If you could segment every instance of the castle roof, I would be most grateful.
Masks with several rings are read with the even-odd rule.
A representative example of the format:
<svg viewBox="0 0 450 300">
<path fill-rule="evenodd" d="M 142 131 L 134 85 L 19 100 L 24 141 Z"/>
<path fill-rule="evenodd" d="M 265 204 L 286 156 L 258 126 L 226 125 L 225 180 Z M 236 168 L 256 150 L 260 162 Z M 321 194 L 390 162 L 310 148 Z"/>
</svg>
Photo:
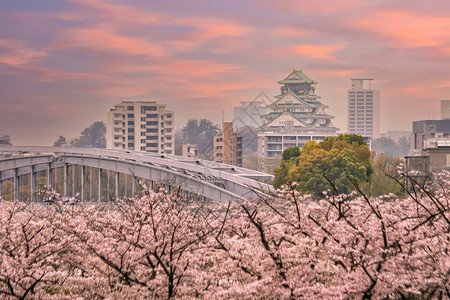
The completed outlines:
<svg viewBox="0 0 450 300">
<path fill-rule="evenodd" d="M 292 73 L 285 78 L 285 79 L 278 81 L 279 84 L 298 83 L 304 83 L 313 84 L 317 84 L 317 81 L 315 81 L 311 79 L 306 75 L 301 71 L 303 70 L 298 71 L 294 69 Z"/>
</svg>

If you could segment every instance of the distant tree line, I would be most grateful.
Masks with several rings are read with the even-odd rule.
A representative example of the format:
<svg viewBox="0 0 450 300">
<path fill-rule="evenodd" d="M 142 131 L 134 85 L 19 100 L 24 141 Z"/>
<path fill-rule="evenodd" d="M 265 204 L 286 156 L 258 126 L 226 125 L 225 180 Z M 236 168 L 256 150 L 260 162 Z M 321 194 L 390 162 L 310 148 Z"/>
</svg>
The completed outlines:
<svg viewBox="0 0 450 300">
<path fill-rule="evenodd" d="M 74 138 L 68 141 L 66 137 L 60 135 L 53 145 L 55 147 L 67 146 L 76 147 L 99 148 L 106 148 L 106 126 L 104 122 L 100 121 L 96 121 L 82 131 L 79 137 Z"/>
</svg>

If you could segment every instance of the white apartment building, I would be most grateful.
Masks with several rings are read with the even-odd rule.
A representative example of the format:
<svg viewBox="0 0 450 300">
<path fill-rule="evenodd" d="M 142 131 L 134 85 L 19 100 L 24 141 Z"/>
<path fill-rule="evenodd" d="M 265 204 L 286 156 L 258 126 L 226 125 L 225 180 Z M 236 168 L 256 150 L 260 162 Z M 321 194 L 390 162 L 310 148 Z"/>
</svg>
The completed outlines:
<svg viewBox="0 0 450 300">
<path fill-rule="evenodd" d="M 348 104 L 348 115 L 347 117 L 348 133 L 352 133 L 361 135 L 365 137 L 376 138 L 380 137 L 380 91 L 371 88 L 371 81 L 374 79 L 368 78 L 355 78 L 351 80 L 351 89 L 349 89 L 347 94 Z M 369 86 L 364 88 L 364 82 L 368 82 Z"/>
<path fill-rule="evenodd" d="M 152 152 L 164 154 L 174 154 L 174 115 L 173 111 L 167 110 L 165 104 L 159 104 L 154 101 L 125 101 L 114 105 L 107 114 L 107 128 L 106 135 L 107 149 L 121 149 L 128 150 Z"/>
</svg>

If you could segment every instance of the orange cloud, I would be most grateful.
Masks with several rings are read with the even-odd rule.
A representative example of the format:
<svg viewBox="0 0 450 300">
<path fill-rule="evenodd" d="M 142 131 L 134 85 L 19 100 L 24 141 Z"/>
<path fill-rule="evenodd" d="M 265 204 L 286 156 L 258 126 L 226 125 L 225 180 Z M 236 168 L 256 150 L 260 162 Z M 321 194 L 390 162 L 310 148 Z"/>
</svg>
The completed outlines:
<svg viewBox="0 0 450 300">
<path fill-rule="evenodd" d="M 446 17 L 433 16 L 411 11 L 401 10 L 394 11 L 388 10 L 374 11 L 372 15 L 352 19 L 348 23 L 355 27 L 362 28 L 368 31 L 388 38 L 392 44 L 406 48 L 429 47 L 438 47 L 443 45 L 447 45 L 450 38 L 450 19 Z"/>
<path fill-rule="evenodd" d="M 114 52 L 131 55 L 142 55 L 142 54 L 160 57 L 166 55 L 164 48 L 154 43 L 152 43 L 143 38 L 130 37 L 117 34 L 110 32 L 108 28 L 70 28 L 62 31 L 60 37 L 59 47 L 79 47 L 107 52 Z"/>
<path fill-rule="evenodd" d="M 304 30 L 299 29 L 295 27 L 275 27 L 275 29 L 273 29 L 275 35 L 279 37 L 285 37 L 292 38 L 309 36 L 312 35 Z"/>
<path fill-rule="evenodd" d="M 328 59 L 326 60 L 336 59 L 336 57 L 332 55 L 334 52 L 342 48 L 343 48 L 343 46 L 335 45 L 327 45 L 323 46 L 319 45 L 298 45 L 292 47 L 291 50 L 294 54 L 300 54 L 309 56 L 316 59 Z"/>
</svg>

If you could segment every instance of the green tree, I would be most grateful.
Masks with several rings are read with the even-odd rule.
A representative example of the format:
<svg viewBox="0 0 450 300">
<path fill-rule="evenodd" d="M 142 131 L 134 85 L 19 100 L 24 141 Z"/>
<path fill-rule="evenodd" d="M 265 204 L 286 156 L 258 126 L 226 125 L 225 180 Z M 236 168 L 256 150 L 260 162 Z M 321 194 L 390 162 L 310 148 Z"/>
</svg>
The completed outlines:
<svg viewBox="0 0 450 300">
<path fill-rule="evenodd" d="M 340 135 L 337 137 L 328 137 L 319 143 L 312 141 L 308 142 L 303 146 L 301 152 L 294 149 L 286 149 L 283 155 L 284 158 L 275 172 L 274 186 L 278 187 L 282 184 L 296 182 L 298 190 L 303 193 L 307 193 L 319 195 L 324 191 L 336 188 L 338 193 L 350 193 L 354 188 L 354 183 L 359 184 L 368 182 L 373 171 L 371 163 L 371 154 L 362 137 L 354 135 Z M 295 156 L 298 152 L 299 156 Z"/>
<path fill-rule="evenodd" d="M 287 183 L 286 180 L 289 170 L 294 167 L 298 166 L 298 158 L 300 154 L 300 150 L 298 146 L 290 147 L 284 150 L 282 154 L 282 158 L 279 167 L 274 168 L 274 173 L 275 175 L 273 184 L 275 188 L 279 188 L 283 184 Z"/>
<path fill-rule="evenodd" d="M 80 137 L 76 138 L 71 141 L 71 145 L 75 147 L 101 148 L 106 148 L 106 127 L 105 123 L 101 121 L 98 121 L 93 123 L 82 131 Z"/>
</svg>

